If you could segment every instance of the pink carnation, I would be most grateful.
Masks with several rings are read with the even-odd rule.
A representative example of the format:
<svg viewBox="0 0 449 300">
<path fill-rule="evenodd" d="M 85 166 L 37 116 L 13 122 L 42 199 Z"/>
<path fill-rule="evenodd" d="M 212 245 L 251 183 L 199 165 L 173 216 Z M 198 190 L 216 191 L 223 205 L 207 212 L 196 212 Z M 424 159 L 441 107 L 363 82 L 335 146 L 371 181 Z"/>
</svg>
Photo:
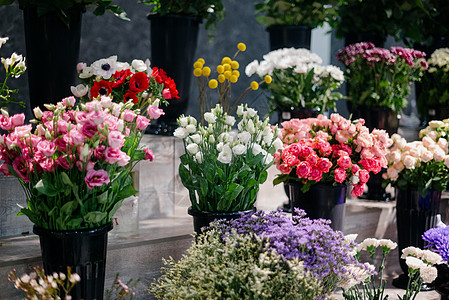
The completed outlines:
<svg viewBox="0 0 449 300">
<path fill-rule="evenodd" d="M 359 171 L 359 183 L 363 184 L 364 183 L 368 182 L 368 181 L 370 177 L 369 172 L 367 170 L 363 170 L 363 169 Z"/>
<path fill-rule="evenodd" d="M 87 172 L 84 180 L 88 188 L 92 190 L 94 186 L 95 187 L 97 186 L 101 186 L 104 184 L 109 184 L 110 182 L 110 178 L 109 180 L 108 173 L 104 170 L 97 170 L 91 169 Z"/>
</svg>

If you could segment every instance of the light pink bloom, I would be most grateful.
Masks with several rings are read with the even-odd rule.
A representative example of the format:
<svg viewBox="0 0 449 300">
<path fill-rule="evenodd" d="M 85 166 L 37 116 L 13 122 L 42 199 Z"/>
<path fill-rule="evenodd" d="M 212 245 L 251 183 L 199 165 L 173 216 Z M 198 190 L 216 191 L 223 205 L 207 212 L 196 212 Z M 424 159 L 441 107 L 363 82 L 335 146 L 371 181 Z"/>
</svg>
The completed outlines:
<svg viewBox="0 0 449 300">
<path fill-rule="evenodd" d="M 122 148 L 125 142 L 124 135 L 118 131 L 111 131 L 108 135 L 108 145 L 113 148 L 118 149 Z"/>
<path fill-rule="evenodd" d="M 153 151 L 150 149 L 148 148 L 150 147 L 146 147 L 144 150 L 145 154 L 145 160 L 153 161 L 154 157 Z"/>
<path fill-rule="evenodd" d="M 23 113 L 14 115 L 10 118 L 11 122 L 12 128 L 14 128 L 18 126 L 22 126 L 24 124 L 25 116 Z"/>
<path fill-rule="evenodd" d="M 150 122 L 150 120 L 144 116 L 140 115 L 138 115 L 136 119 L 136 125 L 138 130 L 145 130 L 149 124 Z"/>
<path fill-rule="evenodd" d="M 83 125 L 84 124 L 88 122 L 87 119 L 87 112 L 85 111 L 78 111 L 80 112 L 76 112 L 75 117 L 76 123 L 79 124 Z"/>
<path fill-rule="evenodd" d="M 55 164 L 55 160 L 47 157 L 43 160 L 39 162 L 40 167 L 46 172 L 52 172 L 54 171 L 56 166 Z"/>
<path fill-rule="evenodd" d="M 87 171 L 87 172 L 84 180 L 88 188 L 92 190 L 93 188 L 94 187 L 101 186 L 104 184 L 109 184 L 110 182 L 110 178 L 109 180 L 108 173 L 104 170 L 97 170 L 91 169 Z"/>
<path fill-rule="evenodd" d="M 10 118 L 7 117 L 1 114 L 0 115 L 0 127 L 1 129 L 9 131 L 10 130 L 13 128 L 11 122 Z"/>
<path fill-rule="evenodd" d="M 46 157 L 50 157 L 54 154 L 56 150 L 56 146 L 55 145 L 52 141 L 46 140 L 42 140 L 37 146 L 38 151 L 42 152 Z"/>
<path fill-rule="evenodd" d="M 31 132 L 32 128 L 31 124 L 27 124 L 29 125 L 26 125 L 15 127 L 14 131 L 17 136 L 19 139 L 24 137 Z"/>
<path fill-rule="evenodd" d="M 123 114 L 122 115 L 123 120 L 127 122 L 133 122 L 137 115 L 133 111 L 129 110 L 124 110 Z"/>
<path fill-rule="evenodd" d="M 59 120 L 58 120 L 57 124 L 58 128 L 58 132 L 63 133 L 61 134 L 66 134 L 68 131 L 68 125 L 67 121 L 66 121 L 62 119 L 61 119 Z"/>
<path fill-rule="evenodd" d="M 72 96 L 68 97 L 67 97 L 63 99 L 62 98 L 62 103 L 65 107 L 69 107 L 69 108 L 74 106 L 76 101 L 76 99 Z"/>
<path fill-rule="evenodd" d="M 11 175 L 9 171 L 8 164 L 6 163 L 2 163 L 0 166 L 0 172 L 6 176 L 10 176 Z"/>
<path fill-rule="evenodd" d="M 129 161 L 129 156 L 125 153 L 119 149 L 112 148 L 108 146 L 104 152 L 105 161 L 111 164 L 117 163 L 120 166 L 125 166 Z"/>
<path fill-rule="evenodd" d="M 80 73 L 82 72 L 85 67 L 87 67 L 87 64 L 82 62 L 79 62 L 76 67 L 77 68 L 77 72 Z"/>
<path fill-rule="evenodd" d="M 106 113 L 103 111 L 92 111 L 87 114 L 86 118 L 89 123 L 93 125 L 99 125 L 103 123 L 105 119 Z"/>
<path fill-rule="evenodd" d="M 350 168 L 352 166 L 352 162 L 350 157 L 348 156 L 341 156 L 337 161 L 337 163 L 341 168 L 346 169 Z"/>
<path fill-rule="evenodd" d="M 158 119 L 161 115 L 165 115 L 165 112 L 161 109 L 153 105 L 149 105 L 149 106 L 147 110 L 148 115 L 153 119 Z"/>
<path fill-rule="evenodd" d="M 100 101 L 96 100 L 93 100 L 86 103 L 85 104 L 86 110 L 87 108 L 88 112 L 98 111 L 102 109 L 102 105 L 101 105 Z"/>
</svg>

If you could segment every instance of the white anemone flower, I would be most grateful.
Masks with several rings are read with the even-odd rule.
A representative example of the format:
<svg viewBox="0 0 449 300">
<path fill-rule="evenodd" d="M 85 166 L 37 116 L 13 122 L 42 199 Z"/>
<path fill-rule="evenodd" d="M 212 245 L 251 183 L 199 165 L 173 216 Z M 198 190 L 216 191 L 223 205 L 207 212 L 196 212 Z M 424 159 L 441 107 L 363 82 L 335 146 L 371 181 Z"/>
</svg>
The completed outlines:
<svg viewBox="0 0 449 300">
<path fill-rule="evenodd" d="M 77 86 L 71 86 L 71 91 L 74 96 L 79 98 L 85 96 L 88 92 L 89 90 L 88 86 L 86 86 L 82 84 L 78 84 Z"/>
<path fill-rule="evenodd" d="M 132 68 L 138 72 L 143 72 L 147 71 L 147 66 L 144 61 L 136 59 L 134 59 L 131 63 Z"/>
<path fill-rule="evenodd" d="M 116 72 L 117 68 L 116 69 L 117 56 L 110 56 L 112 57 L 102 59 L 95 61 L 92 65 L 92 70 L 94 75 L 103 77 L 104 79 L 108 79 Z"/>
</svg>

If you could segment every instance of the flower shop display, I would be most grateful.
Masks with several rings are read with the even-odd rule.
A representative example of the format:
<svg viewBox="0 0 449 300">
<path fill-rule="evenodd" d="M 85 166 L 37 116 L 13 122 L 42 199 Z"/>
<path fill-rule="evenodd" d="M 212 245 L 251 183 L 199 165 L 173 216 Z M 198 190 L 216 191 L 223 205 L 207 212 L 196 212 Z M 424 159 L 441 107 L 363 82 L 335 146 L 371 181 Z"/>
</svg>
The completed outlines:
<svg viewBox="0 0 449 300">
<path fill-rule="evenodd" d="M 107 9 L 121 19 L 128 20 L 126 13 L 118 6 L 113 4 L 111 0 L 68 0 L 56 1 L 38 0 L 34 1 L 24 0 L 6 0 L 0 2 L 0 5 L 9 5 L 16 1 L 23 12 L 28 73 L 29 92 L 31 109 L 37 106 L 44 110 L 44 103 L 55 103 L 70 95 L 70 86 L 74 84 L 76 76 L 76 65 L 78 61 L 80 44 L 82 16 L 87 7 L 95 7 L 93 14 L 102 16 Z"/>
<path fill-rule="evenodd" d="M 311 29 L 322 26 L 326 22 L 333 23 L 337 18 L 336 8 L 340 1 L 332 0 L 319 0 L 315 1 L 295 0 L 262 0 L 255 3 L 255 8 L 258 22 L 265 26 L 270 36 L 270 50 L 274 50 L 287 47 L 304 48 L 310 49 Z"/>
<path fill-rule="evenodd" d="M 338 282 L 347 280 L 347 267 L 356 266 L 365 269 L 365 265 L 359 263 L 351 254 L 356 245 L 345 239 L 342 233 L 332 230 L 327 220 L 309 220 L 303 211 L 298 211 L 297 215 L 292 217 L 288 214 L 279 211 L 267 213 L 260 211 L 246 214 L 235 220 L 213 222 L 209 228 L 193 242 L 191 247 L 178 263 L 169 258 L 162 270 L 162 276 L 153 283 L 150 290 L 158 299 L 217 298 L 264 299 L 326 299 L 336 288 Z"/>
<path fill-rule="evenodd" d="M 447 88 L 446 83 L 449 79 L 449 48 L 442 48 L 435 50 L 427 61 L 428 67 L 427 72 L 425 72 L 418 89 L 417 85 L 417 106 L 420 117 L 423 121 L 438 120 L 442 120 L 449 117 L 449 88 Z"/>
<path fill-rule="evenodd" d="M 21 101 L 17 101 L 13 95 L 18 93 L 18 90 L 12 90 L 8 87 L 7 83 L 8 79 L 13 78 L 19 78 L 26 70 L 25 58 L 21 55 L 14 52 L 7 58 L 1 57 L 0 60 L 5 70 L 5 73 L 3 81 L 0 87 L 0 105 L 6 105 L 10 103 L 14 103 L 19 104 L 23 107 L 26 105 Z M 9 37 L 0 37 L 0 49 L 9 39 Z"/>
<path fill-rule="evenodd" d="M 144 72 L 136 72 L 125 69 L 126 74 L 113 82 L 118 85 L 129 79 L 131 87 L 141 91 L 133 101 L 126 101 L 120 93 L 107 95 L 105 86 L 95 90 L 98 81 L 94 81 L 90 91 L 91 99 L 75 105 L 75 97 L 65 98 L 56 104 L 46 105 L 48 111 L 41 111 L 39 107 L 34 109 L 36 128 L 34 132 L 31 124 L 24 125 L 25 116 L 21 113 L 10 117 L 5 110 L 0 117 L 0 128 L 9 132 L 0 139 L 1 158 L 4 162 L 0 167 L 2 174 L 16 176 L 24 189 L 28 205 L 20 210 L 20 215 L 25 215 L 35 224 L 34 233 L 39 234 L 45 272 L 61 272 L 60 268 L 68 266 L 75 268 L 81 277 L 81 283 L 74 288 L 72 296 L 84 298 L 102 298 L 103 291 L 107 238 L 107 234 L 112 228 L 112 218 L 124 199 L 136 193 L 130 173 L 134 165 L 144 159 L 153 160 L 153 154 L 149 147 L 142 149 L 139 145 L 144 131 L 152 118 L 157 118 L 163 111 L 158 108 L 165 84 L 156 81 L 157 72 L 153 72 L 151 79 Z"/>
<path fill-rule="evenodd" d="M 222 0 L 196 0 L 192 1 L 176 0 L 141 0 L 139 1 L 152 6 L 151 13 L 147 16 L 151 24 L 151 57 L 152 63 L 162 68 L 168 72 L 176 82 L 179 90 L 179 97 L 170 102 L 169 106 L 162 106 L 166 114 L 158 120 L 156 125 L 150 127 L 151 133 L 171 136 L 177 127 L 176 121 L 179 116 L 186 113 L 188 107 L 192 74 L 189 68 L 192 66 L 197 45 L 199 25 L 203 20 L 207 20 L 205 25 L 211 39 L 215 34 L 215 23 L 224 20 L 225 12 Z"/>
<path fill-rule="evenodd" d="M 397 132 L 399 125 L 399 116 L 401 111 L 407 104 L 407 98 L 410 93 L 410 82 L 419 80 L 423 73 L 422 68 L 428 68 L 424 59 L 425 53 L 407 48 L 393 47 L 389 49 L 379 48 L 368 42 L 363 42 L 350 45 L 338 52 L 337 59 L 346 65 L 345 77 L 347 81 L 348 105 L 349 110 L 355 118 L 361 118 L 365 119 L 367 127 L 371 129 L 378 128 L 386 130 L 390 135 Z M 380 174 L 372 177 L 368 184 L 368 193 L 363 198 L 374 200 L 390 201 L 391 197 L 382 187 L 382 178 Z"/>
<path fill-rule="evenodd" d="M 306 49 L 284 48 L 278 50 L 272 51 L 263 56 L 263 60 L 259 62 L 255 60 L 246 66 L 245 73 L 249 77 L 255 74 L 262 78 L 267 75 L 272 76 L 272 82 L 269 84 L 262 84 L 262 88 L 268 90 L 270 94 L 267 99 L 271 112 L 277 111 L 279 115 L 279 122 L 304 115 L 306 117 L 315 117 L 320 113 L 324 113 L 329 109 L 334 109 L 336 101 L 344 96 L 336 91 L 344 81 L 343 73 L 338 67 L 331 65 L 322 65 L 322 60 L 317 54 L 313 53 Z"/>
<path fill-rule="evenodd" d="M 268 118 L 262 121 L 255 110 L 243 104 L 237 108 L 237 131 L 232 129 L 236 121 L 234 117 L 224 112 L 223 107 L 218 104 L 211 111 L 204 114 L 204 119 L 209 125 L 198 123 L 195 118 L 182 116 L 178 119 L 179 126 L 175 131 L 174 136 L 183 139 L 185 153 L 180 158 L 179 172 L 182 183 L 189 191 L 190 200 L 192 205 L 189 209 L 189 214 L 194 215 L 194 226 L 196 232 L 201 232 L 201 228 L 218 216 L 210 214 L 218 212 L 220 217 L 226 217 L 227 213 L 231 213 L 234 217 L 240 215 L 235 212 L 251 210 L 254 206 L 259 187 L 267 178 L 267 169 L 273 164 L 273 153 L 283 145 L 277 137 L 278 129 L 270 125 Z"/>
<path fill-rule="evenodd" d="M 443 122 L 431 121 L 429 127 L 420 132 L 422 140 L 407 143 L 405 139 L 396 134 L 392 136 L 394 142 L 387 155 L 388 165 L 387 171 L 383 175 L 386 184 L 392 184 L 396 189 L 396 211 L 399 249 L 401 250 L 409 246 L 423 248 L 425 245 L 421 238 L 422 233 L 434 226 L 439 209 L 441 191 L 445 190 L 449 180 L 449 170 L 447 165 L 448 157 L 448 141 L 442 137 L 438 137 L 438 133 L 445 128 Z M 405 263 L 401 260 L 402 271 L 407 272 Z M 406 279 L 403 275 L 401 283 L 406 285 Z"/>
<path fill-rule="evenodd" d="M 317 118 L 299 119 L 294 119 L 282 123 L 280 138 L 284 144 L 283 148 L 275 153 L 275 164 L 281 173 L 274 181 L 274 185 L 285 181 L 289 184 L 292 206 L 304 209 L 311 218 L 331 218 L 333 228 L 342 229 L 347 184 L 352 183 L 351 195 L 355 197 L 362 195 L 371 172 L 376 173 L 380 172 L 381 168 L 387 166 L 386 150 L 392 143 L 385 131 L 376 129 L 371 132 L 364 124 L 364 119 L 352 121 L 348 120 L 337 114 L 331 114 L 330 119 L 320 114 Z"/>
</svg>

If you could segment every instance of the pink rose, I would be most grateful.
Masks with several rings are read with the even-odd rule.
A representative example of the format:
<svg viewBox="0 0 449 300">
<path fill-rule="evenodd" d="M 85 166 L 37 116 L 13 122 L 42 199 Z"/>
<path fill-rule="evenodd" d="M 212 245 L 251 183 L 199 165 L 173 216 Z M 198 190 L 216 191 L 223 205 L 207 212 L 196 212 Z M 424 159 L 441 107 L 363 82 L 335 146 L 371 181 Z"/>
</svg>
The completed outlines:
<svg viewBox="0 0 449 300">
<path fill-rule="evenodd" d="M 22 112 L 21 114 L 17 114 L 11 117 L 11 122 L 12 128 L 14 128 L 18 126 L 22 126 L 24 124 L 25 116 Z"/>
<path fill-rule="evenodd" d="M 314 153 L 310 155 L 309 155 L 307 159 L 307 161 L 311 166 L 315 166 L 317 164 L 318 160 L 318 156 Z"/>
<path fill-rule="evenodd" d="M 124 136 L 123 134 L 117 131 L 111 131 L 108 135 L 108 145 L 113 148 L 118 149 L 119 149 L 122 147 L 123 147 L 125 141 Z"/>
<path fill-rule="evenodd" d="M 281 172 L 283 174 L 290 174 L 292 170 L 293 169 L 286 164 L 280 164 L 278 167 L 278 168 Z"/>
<path fill-rule="evenodd" d="M 52 141 L 46 140 L 42 140 L 37 146 L 38 151 L 42 152 L 46 157 L 50 157 L 55 153 L 56 149 L 56 145 Z"/>
<path fill-rule="evenodd" d="M 68 122 L 62 119 L 61 119 L 57 121 L 58 132 L 59 132 L 63 134 L 66 134 L 68 131 Z"/>
<path fill-rule="evenodd" d="M 322 178 L 323 172 L 319 170 L 321 169 L 315 168 L 313 168 L 308 178 L 309 180 L 313 180 L 317 182 L 319 182 Z"/>
<path fill-rule="evenodd" d="M 161 115 L 165 115 L 165 112 L 161 109 L 153 105 L 149 105 L 149 106 L 147 110 L 148 115 L 153 119 L 158 119 Z"/>
<path fill-rule="evenodd" d="M 145 130 L 150 123 L 150 120 L 144 116 L 140 115 L 138 115 L 136 121 L 136 125 L 138 130 Z"/>
<path fill-rule="evenodd" d="M 360 166 L 359 166 L 355 164 L 353 164 L 351 170 L 352 174 L 355 174 L 361 169 Z"/>
<path fill-rule="evenodd" d="M 337 160 L 337 164 L 342 168 L 346 170 L 347 169 L 352 166 L 352 162 L 350 157 L 348 156 L 339 156 L 341 157 Z"/>
<path fill-rule="evenodd" d="M 296 174 L 297 174 L 299 178 L 307 178 L 307 177 L 310 173 L 312 169 L 309 163 L 304 161 L 303 161 L 299 163 L 296 170 Z"/>
<path fill-rule="evenodd" d="M 354 197 L 358 197 L 363 194 L 365 188 L 365 184 L 356 184 L 358 185 L 353 185 L 353 190 L 352 188 L 351 195 Z"/>
<path fill-rule="evenodd" d="M 137 115 L 134 112 L 130 110 L 124 110 L 123 114 L 122 115 L 124 121 L 129 122 L 133 122 Z"/>
<path fill-rule="evenodd" d="M 171 99 L 172 97 L 170 91 L 170 89 L 168 88 L 164 88 L 162 94 L 165 100 L 166 99 Z"/>
<path fill-rule="evenodd" d="M 364 183 L 368 182 L 368 181 L 370 177 L 369 172 L 366 170 L 363 169 L 359 171 L 359 182 L 360 184 L 364 184 Z"/>
<path fill-rule="evenodd" d="M 109 184 L 110 180 L 108 176 L 108 173 L 104 170 L 97 170 L 91 169 L 87 171 L 87 172 L 84 180 L 88 188 L 92 190 L 94 186 L 95 187 L 97 186 L 101 186 L 104 184 Z"/>
<path fill-rule="evenodd" d="M 103 111 L 99 111 L 95 110 L 97 111 L 92 111 L 87 114 L 86 119 L 90 124 L 95 125 L 99 125 L 103 123 L 105 119 L 105 112 Z"/>
<path fill-rule="evenodd" d="M 0 115 L 0 127 L 1 129 L 9 131 L 10 130 L 13 128 L 11 122 L 10 118 L 7 117 L 1 114 Z"/>
<path fill-rule="evenodd" d="M 148 147 L 144 149 L 145 155 L 145 160 L 153 161 L 154 157 L 153 151 Z"/>
<path fill-rule="evenodd" d="M 69 107 L 69 108 L 74 106 L 76 101 L 74 97 L 72 96 L 68 97 L 67 97 L 63 99 L 62 98 L 62 103 L 65 107 Z"/>
<path fill-rule="evenodd" d="M 296 166 L 297 163 L 298 165 L 298 159 L 295 155 L 291 155 L 293 154 L 286 152 L 288 153 L 283 153 L 282 158 L 283 161 L 287 166 L 292 167 Z"/>
<path fill-rule="evenodd" d="M 363 167 L 365 169 L 369 172 L 374 172 L 372 173 L 376 174 L 381 171 L 381 165 L 379 161 L 375 159 L 366 159 L 364 160 L 360 160 L 359 162 Z"/>
<path fill-rule="evenodd" d="M 327 158 L 319 158 L 317 164 L 318 169 L 323 172 L 325 173 L 329 172 L 329 171 L 332 166 L 332 162 Z"/>
<path fill-rule="evenodd" d="M 345 180 L 346 179 L 346 175 L 347 175 L 345 170 L 341 168 L 336 168 L 334 172 L 335 172 L 335 181 L 340 182 L 338 183 L 343 183 Z"/>
</svg>

